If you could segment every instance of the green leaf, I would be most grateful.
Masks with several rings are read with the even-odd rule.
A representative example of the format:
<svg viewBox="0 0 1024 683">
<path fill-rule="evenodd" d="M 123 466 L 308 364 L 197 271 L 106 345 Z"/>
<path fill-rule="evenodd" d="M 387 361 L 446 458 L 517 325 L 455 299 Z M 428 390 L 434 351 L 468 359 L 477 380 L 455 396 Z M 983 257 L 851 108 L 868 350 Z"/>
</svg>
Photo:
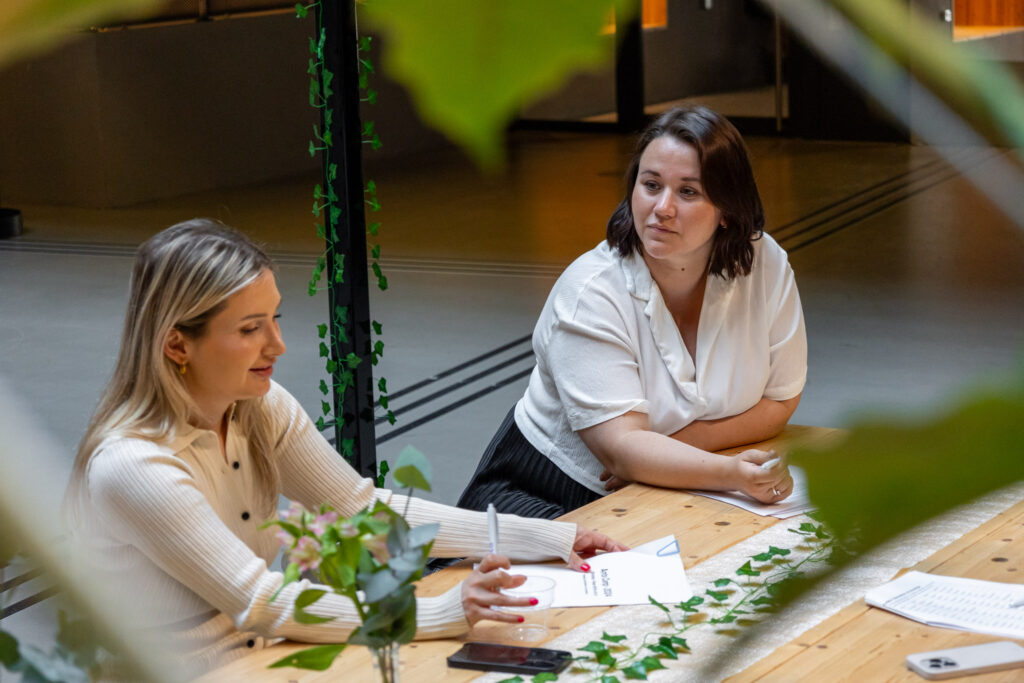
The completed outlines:
<svg viewBox="0 0 1024 683">
<path fill-rule="evenodd" d="M 497 683 L 524 683 L 524 679 L 518 675 L 509 678 L 503 679 Z"/>
<path fill-rule="evenodd" d="M 759 576 L 761 572 L 757 570 L 754 570 L 751 566 L 751 562 L 747 561 L 746 563 L 736 570 L 736 575 L 751 576 Z"/>
<path fill-rule="evenodd" d="M 305 608 L 315 604 L 327 591 L 320 589 L 308 589 L 301 592 L 295 601 L 294 618 L 296 622 L 303 624 L 314 624 L 325 623 L 333 620 L 333 617 L 322 617 L 306 612 Z"/>
<path fill-rule="evenodd" d="M 388 394 L 387 386 L 386 378 L 382 377 L 378 379 L 378 391 L 382 394 Z M 373 322 L 375 334 L 381 334 L 379 323 Z"/>
<path fill-rule="evenodd" d="M 371 254 L 372 258 L 376 259 L 380 258 L 381 249 L 380 245 L 374 245 L 371 250 Z"/>
<path fill-rule="evenodd" d="M 308 11 L 306 7 L 300 3 L 297 3 L 295 6 L 296 15 L 299 19 L 307 17 Z"/>
<path fill-rule="evenodd" d="M 788 549 L 779 548 L 774 546 L 769 546 L 769 553 L 774 556 L 785 556 L 790 554 L 792 550 Z"/>
<path fill-rule="evenodd" d="M 292 667 L 310 670 L 323 671 L 330 667 L 334 660 L 346 648 L 346 643 L 316 646 L 294 653 L 271 664 L 268 668 L 275 668 Z"/>
<path fill-rule="evenodd" d="M 705 594 L 709 596 L 714 600 L 718 602 L 723 602 L 728 598 L 728 594 L 724 592 L 713 591 L 711 590 L 706 590 Z"/>
<path fill-rule="evenodd" d="M 360 37 L 358 49 L 363 52 L 368 51 L 370 47 L 372 39 L 372 36 L 365 35 Z"/>
<path fill-rule="evenodd" d="M 429 462 L 423 454 L 412 446 L 406 446 L 399 455 L 393 473 L 393 479 L 398 487 L 405 488 L 413 488 L 431 492 L 430 482 L 432 471 Z"/>
<path fill-rule="evenodd" d="M 393 591 L 400 587 L 401 582 L 390 570 L 382 570 L 373 574 L 366 584 L 365 589 L 365 602 L 376 602 L 384 598 Z"/>
<path fill-rule="evenodd" d="M 554 673 L 550 672 L 541 672 L 531 678 L 532 683 L 547 683 L 558 679 L 558 675 Z"/>
<path fill-rule="evenodd" d="M 595 653 L 595 659 L 599 665 L 606 667 L 608 669 L 612 669 L 617 665 L 617 661 L 614 655 L 613 656 L 609 650 L 605 650 Z"/>
<path fill-rule="evenodd" d="M 648 598 L 650 603 L 658 608 L 667 614 L 670 612 L 669 608 L 649 595 Z"/>
<path fill-rule="evenodd" d="M 331 410 L 331 406 L 329 402 L 321 401 L 322 414 L 326 415 L 330 414 Z"/>
<path fill-rule="evenodd" d="M 20 657 L 18 645 L 18 641 L 12 636 L 4 631 L 0 630 L 0 665 L 10 670 L 19 661 Z"/>
<path fill-rule="evenodd" d="M 600 683 L 620 683 L 619 679 L 614 676 L 605 674 L 607 675 L 602 675 L 601 680 L 600 678 Z"/>
<path fill-rule="evenodd" d="M 863 552 L 940 513 L 1024 477 L 1024 458 L 1020 457 L 1020 444 L 1024 439 L 1024 377 L 1015 376 L 1015 387 L 978 392 L 944 417 L 918 423 L 890 424 L 880 421 L 863 423 L 853 429 L 846 441 L 821 453 L 795 449 L 792 460 L 806 469 L 810 494 L 821 514 L 838 538 L 847 539 L 856 528 L 858 534 L 851 548 Z M 827 531 L 814 529 L 815 537 Z"/>
<path fill-rule="evenodd" d="M 555 90 L 579 68 L 596 68 L 609 62 L 613 54 L 614 38 L 601 33 L 613 4 L 612 0 L 525 0 L 467 3 L 462 0 L 376 0 L 361 7 L 361 13 L 374 28 L 388 35 L 384 60 L 386 71 L 412 94 L 421 118 L 461 145 L 484 166 L 495 167 L 501 159 L 502 134 L 509 121 L 528 103 Z"/>
<path fill-rule="evenodd" d="M 766 562 L 771 560 L 774 555 L 770 552 L 764 552 L 751 556 L 753 560 L 760 562 Z"/>
<path fill-rule="evenodd" d="M 660 669 L 667 669 L 658 658 L 647 656 L 640 661 L 648 672 Z"/>
<path fill-rule="evenodd" d="M 593 653 L 603 652 L 607 650 L 607 645 L 599 641 L 590 641 L 587 645 L 576 649 Z"/>
<path fill-rule="evenodd" d="M 647 645 L 648 649 L 661 656 L 673 659 L 678 659 L 678 655 L 673 647 L 662 644 L 657 644 L 655 645 Z"/>
<path fill-rule="evenodd" d="M 372 222 L 368 225 L 367 229 L 368 233 L 372 236 L 378 236 L 379 230 L 381 224 L 378 220 L 378 222 Z"/>
<path fill-rule="evenodd" d="M 603 630 L 601 638 L 605 641 L 614 643 L 618 643 L 626 639 L 628 637 L 625 635 L 611 635 L 604 631 Z"/>
<path fill-rule="evenodd" d="M 393 425 L 397 422 L 396 417 L 392 411 L 388 411 L 386 418 L 390 425 Z"/>
<path fill-rule="evenodd" d="M 622 672 L 627 679 L 640 680 L 647 680 L 647 670 L 642 662 L 637 662 L 632 665 L 622 670 Z"/>
<path fill-rule="evenodd" d="M 724 587 L 734 582 L 729 578 L 719 578 L 713 582 L 716 587 Z"/>
<path fill-rule="evenodd" d="M 326 324 L 318 324 L 317 327 L 318 337 L 323 340 L 326 336 L 328 328 Z"/>
</svg>

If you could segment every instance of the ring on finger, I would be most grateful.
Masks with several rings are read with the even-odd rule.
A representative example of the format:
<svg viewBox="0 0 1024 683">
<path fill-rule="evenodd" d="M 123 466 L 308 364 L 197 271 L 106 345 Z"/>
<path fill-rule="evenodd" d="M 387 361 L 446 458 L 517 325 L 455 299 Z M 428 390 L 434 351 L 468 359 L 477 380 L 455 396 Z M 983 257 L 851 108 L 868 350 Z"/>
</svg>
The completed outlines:
<svg viewBox="0 0 1024 683">
<path fill-rule="evenodd" d="M 780 491 L 776 488 L 773 488 L 772 490 L 773 494 L 777 496 L 781 495 Z"/>
</svg>

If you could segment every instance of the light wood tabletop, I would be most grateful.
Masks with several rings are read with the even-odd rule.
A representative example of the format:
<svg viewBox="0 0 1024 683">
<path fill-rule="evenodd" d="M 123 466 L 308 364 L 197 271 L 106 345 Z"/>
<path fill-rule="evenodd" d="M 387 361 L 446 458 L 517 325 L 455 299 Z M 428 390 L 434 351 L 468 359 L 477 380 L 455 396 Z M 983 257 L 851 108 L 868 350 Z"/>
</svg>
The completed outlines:
<svg viewBox="0 0 1024 683">
<path fill-rule="evenodd" d="M 722 502 L 682 492 L 634 483 L 559 518 L 598 530 L 628 545 L 636 545 L 673 533 L 680 541 L 684 564 L 687 569 L 779 522 L 777 518 L 760 516 Z M 268 664 L 310 645 L 288 641 L 264 649 L 210 672 L 199 680 L 208 683 L 231 680 L 266 681 L 378 681 L 367 649 L 359 646 L 348 647 L 327 671 L 319 672 L 291 668 L 267 669 Z M 446 658 L 470 639 L 503 643 L 502 626 L 494 622 L 482 622 L 463 638 L 412 642 L 400 648 L 401 677 L 406 683 L 447 681 L 462 682 L 479 676 L 481 672 L 447 668 Z M 775 448 L 783 450 L 796 444 L 819 445 L 841 438 L 842 432 L 836 429 L 790 425 L 776 438 L 758 444 L 722 451 L 731 454 L 750 448 Z M 549 618 L 550 641 L 613 607 L 554 609 Z M 428 576 L 418 583 L 417 596 L 438 596 L 465 578 L 471 570 L 470 562 L 466 562 Z"/>
<path fill-rule="evenodd" d="M 1000 637 L 927 626 L 878 608 L 868 606 L 862 598 L 853 603 L 746 670 L 728 680 L 732 683 L 756 681 L 852 681 L 919 682 L 925 680 L 905 667 L 905 659 L 908 654 L 1009 639 Z M 911 568 L 922 572 L 1012 583 L 1024 582 L 1024 500 L 1009 508 Z M 1024 671 L 1017 669 L 954 679 L 982 683 L 1024 681 Z"/>
</svg>

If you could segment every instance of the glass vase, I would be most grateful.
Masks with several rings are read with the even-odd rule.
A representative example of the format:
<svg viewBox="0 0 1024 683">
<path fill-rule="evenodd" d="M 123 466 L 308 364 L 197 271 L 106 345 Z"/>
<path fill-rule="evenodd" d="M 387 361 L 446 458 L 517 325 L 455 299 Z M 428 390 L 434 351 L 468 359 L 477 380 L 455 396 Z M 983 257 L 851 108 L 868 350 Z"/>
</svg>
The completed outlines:
<svg viewBox="0 0 1024 683">
<path fill-rule="evenodd" d="M 378 673 L 382 683 L 399 683 L 399 643 L 391 643 L 383 647 L 377 648 L 370 648 L 374 668 Z"/>
</svg>

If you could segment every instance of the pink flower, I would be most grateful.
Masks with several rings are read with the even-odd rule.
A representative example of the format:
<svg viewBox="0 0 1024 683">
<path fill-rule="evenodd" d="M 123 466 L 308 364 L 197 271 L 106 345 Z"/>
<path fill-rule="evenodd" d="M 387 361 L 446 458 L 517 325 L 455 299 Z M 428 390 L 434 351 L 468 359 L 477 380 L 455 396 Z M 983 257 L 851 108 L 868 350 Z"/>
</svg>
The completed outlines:
<svg viewBox="0 0 1024 683">
<path fill-rule="evenodd" d="M 309 525 L 309 529 L 318 536 L 322 535 L 328 526 L 335 522 L 339 518 L 339 514 L 332 510 L 316 517 L 313 522 Z"/>
<path fill-rule="evenodd" d="M 380 564 L 386 564 L 390 558 L 386 543 L 386 534 L 375 534 L 377 535 L 364 534 L 360 539 L 362 544 Z"/>
<path fill-rule="evenodd" d="M 293 543 L 295 539 L 292 535 L 283 529 L 279 528 L 278 527 L 275 533 L 275 536 L 282 547 L 290 547 Z"/>
<path fill-rule="evenodd" d="M 303 513 L 305 509 L 299 502 L 291 502 L 287 511 L 281 513 L 281 520 L 296 526 L 301 526 Z"/>
<path fill-rule="evenodd" d="M 305 571 L 318 568 L 321 560 L 320 554 L 321 548 L 320 544 L 314 539 L 308 536 L 303 536 L 299 540 L 295 547 L 290 554 L 290 560 L 298 564 L 300 570 Z"/>
</svg>

